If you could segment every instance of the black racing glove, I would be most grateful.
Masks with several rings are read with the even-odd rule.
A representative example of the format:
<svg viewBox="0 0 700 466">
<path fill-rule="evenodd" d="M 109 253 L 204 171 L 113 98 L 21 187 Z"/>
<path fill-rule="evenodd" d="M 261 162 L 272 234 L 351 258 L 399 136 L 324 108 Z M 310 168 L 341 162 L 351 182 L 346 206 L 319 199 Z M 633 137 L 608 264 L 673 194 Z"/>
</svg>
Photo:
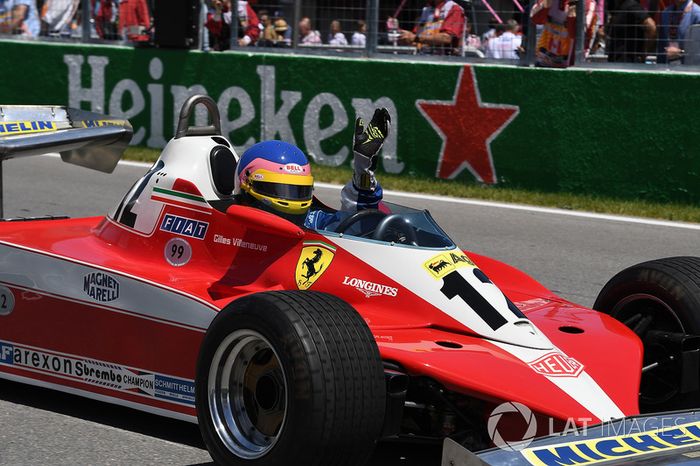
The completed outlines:
<svg viewBox="0 0 700 466">
<path fill-rule="evenodd" d="M 389 113 L 386 108 L 376 109 L 371 121 L 365 127 L 365 122 L 360 118 L 356 119 L 353 149 L 354 155 L 354 166 L 353 183 L 357 189 L 368 190 L 374 190 L 376 183 L 374 175 L 378 162 L 377 155 L 381 148 L 389 132 L 391 120 Z"/>
</svg>

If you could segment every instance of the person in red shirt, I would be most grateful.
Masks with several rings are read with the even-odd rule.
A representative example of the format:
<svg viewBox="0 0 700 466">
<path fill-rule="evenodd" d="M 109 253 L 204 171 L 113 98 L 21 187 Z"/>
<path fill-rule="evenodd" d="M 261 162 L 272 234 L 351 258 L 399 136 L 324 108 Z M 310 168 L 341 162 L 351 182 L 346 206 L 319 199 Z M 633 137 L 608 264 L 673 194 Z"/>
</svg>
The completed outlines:
<svg viewBox="0 0 700 466">
<path fill-rule="evenodd" d="M 121 0 L 119 7 L 119 31 L 120 35 L 130 41 L 137 42 L 145 42 L 151 40 L 148 31 L 151 25 L 150 14 L 145 0 Z"/>
<path fill-rule="evenodd" d="M 422 53 L 449 54 L 461 55 L 462 48 L 465 31 L 465 17 L 464 10 L 455 1 L 449 0 L 445 1 L 429 0 L 423 10 L 417 25 L 413 31 L 400 30 L 400 42 L 407 45 L 416 44 Z"/>
<path fill-rule="evenodd" d="M 97 34 L 101 39 L 112 40 L 118 39 L 116 32 L 114 21 L 116 16 L 116 7 L 114 4 L 114 0 L 100 0 L 99 5 L 95 13 L 94 20 Z M 91 0 L 92 11 L 95 11 L 96 3 L 97 0 Z"/>
<path fill-rule="evenodd" d="M 232 15 L 231 11 L 232 5 L 231 0 L 213 0 L 214 12 L 207 15 L 207 21 L 205 25 L 209 31 L 211 48 L 215 50 L 225 50 L 230 48 L 231 25 Z M 255 45 L 260 35 L 259 19 L 255 12 L 247 1 L 238 1 L 238 7 L 237 14 L 239 23 L 238 34 L 238 42 L 239 46 Z"/>
</svg>

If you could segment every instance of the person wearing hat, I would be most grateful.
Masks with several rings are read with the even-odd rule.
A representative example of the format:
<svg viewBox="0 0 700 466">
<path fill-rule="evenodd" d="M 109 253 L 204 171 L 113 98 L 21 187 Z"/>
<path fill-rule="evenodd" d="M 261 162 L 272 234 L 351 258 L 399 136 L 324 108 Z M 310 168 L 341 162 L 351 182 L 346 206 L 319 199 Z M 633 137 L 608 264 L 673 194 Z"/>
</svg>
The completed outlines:
<svg viewBox="0 0 700 466">
<path fill-rule="evenodd" d="M 277 18 L 274 22 L 274 30 L 276 35 L 275 44 L 277 46 L 291 46 L 291 28 L 289 28 L 288 23 L 282 18 Z"/>
<path fill-rule="evenodd" d="M 291 45 L 291 35 L 288 41 L 286 35 L 289 28 L 287 22 L 282 18 L 278 16 L 278 12 L 275 12 L 274 16 L 269 15 L 264 10 L 259 16 L 261 23 L 261 38 L 257 43 L 258 46 L 265 47 L 283 47 Z"/>
</svg>

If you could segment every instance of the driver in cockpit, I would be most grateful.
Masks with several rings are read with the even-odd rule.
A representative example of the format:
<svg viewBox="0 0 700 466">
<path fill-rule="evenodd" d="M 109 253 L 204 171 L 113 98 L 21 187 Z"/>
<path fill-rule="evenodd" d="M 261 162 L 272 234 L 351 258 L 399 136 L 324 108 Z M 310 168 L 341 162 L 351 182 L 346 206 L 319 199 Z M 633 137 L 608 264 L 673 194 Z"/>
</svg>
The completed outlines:
<svg viewBox="0 0 700 466">
<path fill-rule="evenodd" d="M 371 121 L 367 124 L 360 118 L 356 119 L 353 145 L 354 161 L 354 171 L 352 179 L 345 185 L 341 192 L 341 212 L 327 212 L 323 210 L 311 210 L 313 185 L 310 165 L 304 153 L 294 145 L 276 140 L 260 142 L 252 146 L 243 153 L 237 165 L 234 191 L 240 203 L 269 211 L 307 228 L 318 230 L 334 230 L 349 214 L 366 209 L 377 209 L 383 195 L 382 189 L 374 174 L 378 160 L 377 155 L 387 137 L 391 121 L 388 111 L 384 107 L 376 110 Z"/>
</svg>

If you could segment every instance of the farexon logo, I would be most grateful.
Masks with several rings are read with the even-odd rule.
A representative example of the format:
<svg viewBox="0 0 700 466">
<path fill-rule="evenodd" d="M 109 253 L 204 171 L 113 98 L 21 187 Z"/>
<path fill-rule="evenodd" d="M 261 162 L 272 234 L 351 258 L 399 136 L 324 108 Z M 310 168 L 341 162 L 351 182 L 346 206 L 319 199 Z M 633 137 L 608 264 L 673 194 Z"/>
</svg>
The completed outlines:
<svg viewBox="0 0 700 466">
<path fill-rule="evenodd" d="M 118 299 L 119 295 L 119 282 L 113 277 L 105 273 L 99 272 L 94 272 L 84 276 L 84 291 L 88 296 L 96 301 L 103 302 L 109 302 Z"/>
</svg>

